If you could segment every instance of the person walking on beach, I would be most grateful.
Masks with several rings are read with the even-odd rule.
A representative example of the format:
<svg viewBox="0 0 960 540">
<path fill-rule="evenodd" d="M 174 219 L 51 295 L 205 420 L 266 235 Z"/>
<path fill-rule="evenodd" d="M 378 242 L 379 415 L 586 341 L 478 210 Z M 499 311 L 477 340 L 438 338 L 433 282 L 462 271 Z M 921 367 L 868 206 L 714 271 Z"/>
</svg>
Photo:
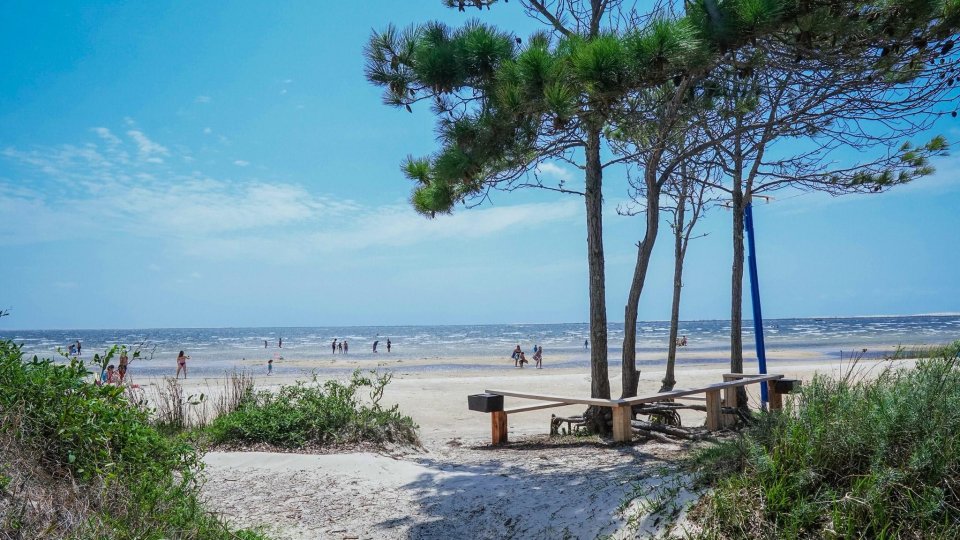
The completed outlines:
<svg viewBox="0 0 960 540">
<path fill-rule="evenodd" d="M 267 340 L 263 340 L 265 350 L 268 346 L 268 344 Z"/>
<path fill-rule="evenodd" d="M 514 350 L 511 356 L 515 361 L 515 367 L 518 367 L 518 363 L 521 356 L 523 354 L 519 344 L 518 344 Z"/>
<path fill-rule="evenodd" d="M 388 337 L 387 342 L 387 350 L 389 354 L 391 351 L 392 344 L 390 339 Z"/>
<path fill-rule="evenodd" d="M 378 353 L 377 348 L 379 341 L 377 340 L 375 340 L 372 347 L 373 353 Z"/>
<path fill-rule="evenodd" d="M 343 352 L 344 354 L 348 354 L 348 343 L 345 339 L 342 343 L 343 347 Z"/>
<path fill-rule="evenodd" d="M 272 375 L 273 365 L 273 360 L 271 357 L 268 361 L 267 366 L 268 376 Z"/>
<path fill-rule="evenodd" d="M 184 351 L 181 350 L 177 358 L 177 369 L 175 379 L 179 378 L 179 375 L 182 369 L 184 375 L 184 379 L 188 378 L 187 377 L 187 370 L 186 361 L 191 357 L 184 354 Z"/>
<path fill-rule="evenodd" d="M 589 342 L 586 338 L 584 341 L 584 349 L 587 350 L 589 349 Z"/>
<path fill-rule="evenodd" d="M 538 369 L 542 369 L 542 355 L 543 351 L 542 347 L 538 347 L 540 348 L 536 348 L 535 353 L 533 357 L 535 362 L 535 367 Z"/>
<path fill-rule="evenodd" d="M 118 364 L 118 372 L 119 382 L 123 383 L 127 372 L 129 361 L 128 355 L 126 349 L 122 349 Z"/>
</svg>

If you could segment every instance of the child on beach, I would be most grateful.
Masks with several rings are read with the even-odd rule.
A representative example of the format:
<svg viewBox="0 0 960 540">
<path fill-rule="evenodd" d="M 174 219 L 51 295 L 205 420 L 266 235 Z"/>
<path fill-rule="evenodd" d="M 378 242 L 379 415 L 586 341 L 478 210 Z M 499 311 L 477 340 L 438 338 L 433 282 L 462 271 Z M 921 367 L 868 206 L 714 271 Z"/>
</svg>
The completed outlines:
<svg viewBox="0 0 960 540">
<path fill-rule="evenodd" d="M 117 375 L 115 370 L 115 366 L 111 364 L 108 366 L 106 371 L 102 372 L 101 377 L 101 384 L 118 384 Z"/>
<path fill-rule="evenodd" d="M 267 366 L 268 376 L 272 375 L 273 365 L 273 360 L 271 357 L 268 361 Z"/>
</svg>

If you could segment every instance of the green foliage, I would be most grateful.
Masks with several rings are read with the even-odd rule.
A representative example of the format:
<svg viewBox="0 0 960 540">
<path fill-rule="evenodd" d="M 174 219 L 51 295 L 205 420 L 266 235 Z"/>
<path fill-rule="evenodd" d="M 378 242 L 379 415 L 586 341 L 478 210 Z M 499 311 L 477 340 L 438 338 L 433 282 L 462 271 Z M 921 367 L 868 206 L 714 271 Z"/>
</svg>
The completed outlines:
<svg viewBox="0 0 960 540">
<path fill-rule="evenodd" d="M 358 369 L 346 384 L 333 380 L 320 384 L 315 380 L 310 384 L 300 381 L 293 385 L 284 386 L 277 392 L 261 392 L 240 406 L 237 411 L 217 418 L 207 430 L 214 444 L 233 443 L 249 444 L 264 443 L 285 448 L 298 448 L 336 444 L 375 443 L 395 443 L 418 444 L 417 427 L 410 417 L 400 414 L 397 405 L 386 409 L 378 405 L 384 390 L 391 380 L 391 374 L 363 376 Z M 364 389 L 368 390 L 369 403 L 363 402 L 357 394 Z"/>
<path fill-rule="evenodd" d="M 87 382 L 89 372 L 81 361 L 74 359 L 65 365 L 36 358 L 25 362 L 19 347 L 9 342 L 0 342 L 0 435 L 15 441 L 18 448 L 49 471 L 63 475 L 90 492 L 91 503 L 86 517 L 88 523 L 80 525 L 84 536 L 118 538 L 236 538 L 222 522 L 205 511 L 198 497 L 201 462 L 198 452 L 183 440 L 166 438 L 150 425 L 146 413 L 128 404 L 122 388 L 114 386 L 96 386 Z"/>
<path fill-rule="evenodd" d="M 942 358 L 918 361 L 914 369 L 885 369 L 872 381 L 849 376 L 836 380 L 817 376 L 785 412 L 762 416 L 758 425 L 737 438 L 704 451 L 697 457 L 700 479 L 715 487 L 699 510 L 705 538 L 753 537 L 758 538 L 953 538 L 960 513 L 960 408 L 960 342 L 951 344 Z"/>
</svg>

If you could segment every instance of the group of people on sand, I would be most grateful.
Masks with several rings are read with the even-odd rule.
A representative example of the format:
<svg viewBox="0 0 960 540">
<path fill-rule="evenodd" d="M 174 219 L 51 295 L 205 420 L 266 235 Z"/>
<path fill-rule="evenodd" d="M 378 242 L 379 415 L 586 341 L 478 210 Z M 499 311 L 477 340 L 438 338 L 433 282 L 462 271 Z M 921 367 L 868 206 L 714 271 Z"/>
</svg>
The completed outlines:
<svg viewBox="0 0 960 540">
<path fill-rule="evenodd" d="M 99 380 L 95 382 L 100 385 L 110 384 L 111 385 L 119 385 L 124 383 L 127 378 L 129 363 L 129 357 L 125 348 L 122 348 L 117 366 L 111 364 L 107 366 L 106 370 L 102 371 Z"/>
<path fill-rule="evenodd" d="M 688 343 L 686 335 L 676 338 L 676 346 L 678 347 L 682 347 L 687 346 Z"/>
<path fill-rule="evenodd" d="M 515 362 L 515 367 L 523 368 L 525 363 L 529 363 L 524 352 L 518 343 L 511 356 Z M 542 369 L 542 362 L 543 348 L 535 344 L 533 348 L 534 353 L 533 358 L 535 362 L 535 367 L 538 369 Z"/>
<path fill-rule="evenodd" d="M 68 346 L 69 356 L 82 356 L 82 343 L 78 340 Z"/>
</svg>

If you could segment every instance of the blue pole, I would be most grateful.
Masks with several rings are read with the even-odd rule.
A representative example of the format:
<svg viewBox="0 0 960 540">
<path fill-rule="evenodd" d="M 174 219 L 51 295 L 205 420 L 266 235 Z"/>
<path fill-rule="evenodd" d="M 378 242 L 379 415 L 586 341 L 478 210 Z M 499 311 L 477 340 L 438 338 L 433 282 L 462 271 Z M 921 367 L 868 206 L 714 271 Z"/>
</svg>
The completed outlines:
<svg viewBox="0 0 960 540">
<path fill-rule="evenodd" d="M 748 241 L 748 264 L 751 287 L 751 293 L 755 339 L 760 374 L 767 374 L 765 348 L 759 288 L 752 211 L 752 205 L 749 201 L 744 208 L 745 227 Z M 761 400 L 764 408 L 768 401 L 767 384 L 761 384 Z"/>
</svg>

